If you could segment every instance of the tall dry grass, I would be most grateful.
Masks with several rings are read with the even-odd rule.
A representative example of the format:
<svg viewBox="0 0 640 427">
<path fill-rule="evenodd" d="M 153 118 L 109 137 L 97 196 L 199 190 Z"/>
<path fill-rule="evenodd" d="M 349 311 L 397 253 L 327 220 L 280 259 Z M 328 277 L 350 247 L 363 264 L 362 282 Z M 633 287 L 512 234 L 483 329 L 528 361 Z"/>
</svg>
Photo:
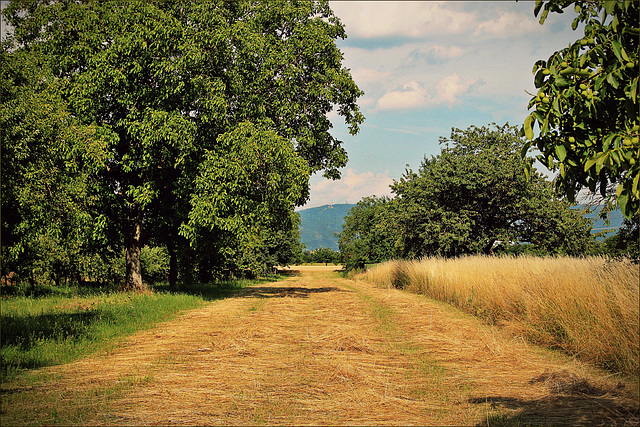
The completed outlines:
<svg viewBox="0 0 640 427">
<path fill-rule="evenodd" d="M 639 266 L 627 261 L 615 261 L 600 257 L 579 258 L 561 257 L 507 257 L 470 256 L 456 259 L 429 258 L 413 261 L 392 261 L 375 266 L 360 277 L 379 286 L 402 288 L 451 304 L 467 312 L 508 328 L 514 333 L 538 344 L 561 349 L 581 359 L 617 372 L 621 372 L 635 377 L 639 376 Z"/>
</svg>

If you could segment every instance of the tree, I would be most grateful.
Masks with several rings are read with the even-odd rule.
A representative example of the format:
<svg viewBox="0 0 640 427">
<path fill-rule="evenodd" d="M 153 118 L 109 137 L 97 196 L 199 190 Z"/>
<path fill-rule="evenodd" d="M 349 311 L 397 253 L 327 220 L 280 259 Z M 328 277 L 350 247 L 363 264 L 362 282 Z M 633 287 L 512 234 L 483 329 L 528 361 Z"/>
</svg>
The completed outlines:
<svg viewBox="0 0 640 427">
<path fill-rule="evenodd" d="M 192 208 L 189 214 L 189 221 L 182 226 L 181 233 L 198 247 L 205 248 L 204 252 L 220 254 L 217 263 L 220 267 L 232 270 L 249 270 L 255 273 L 262 271 L 268 257 L 272 245 L 266 245 L 271 233 L 290 233 L 296 224 L 293 206 L 303 203 L 308 197 L 308 164 L 295 154 L 293 146 L 272 130 L 264 130 L 250 123 L 243 123 L 232 132 L 219 136 L 217 150 L 208 152 L 200 168 L 191 202 Z"/>
<path fill-rule="evenodd" d="M 225 166 L 215 160 L 229 155 L 227 148 L 218 146 L 222 135 L 231 135 L 245 123 L 251 123 L 280 137 L 272 142 L 293 147 L 294 157 L 306 161 L 310 173 L 324 170 L 327 176 L 337 178 L 348 157 L 340 142 L 331 135 L 328 114 L 335 107 L 355 135 L 363 118 L 355 102 L 362 93 L 341 63 L 342 55 L 333 40 L 346 37 L 344 28 L 325 2 L 300 1 L 283 3 L 258 2 L 166 1 L 57 1 L 26 0 L 10 3 L 4 14 L 15 29 L 16 51 L 37 52 L 45 58 L 55 78 L 55 86 L 78 127 L 94 129 L 100 143 L 98 155 L 104 157 L 104 167 L 93 174 L 106 186 L 99 204 L 110 223 L 120 224 L 126 253 L 126 285 L 130 290 L 143 288 L 139 250 L 153 237 L 168 248 L 173 277 L 177 251 L 187 243 L 178 233 L 191 236 L 189 243 L 197 247 L 194 237 L 179 226 L 197 219 L 210 226 L 216 220 L 201 218 L 193 195 L 204 188 L 199 174 L 210 175 L 212 165 Z M 235 249 L 221 245 L 208 262 L 227 258 Z M 301 204 L 305 200 L 287 195 L 290 189 L 278 187 L 285 197 Z"/>
<path fill-rule="evenodd" d="M 625 219 L 621 227 L 616 234 L 604 240 L 604 243 L 608 254 L 614 256 L 625 256 L 638 262 L 640 262 L 640 216 L 636 215 L 635 217 Z"/>
<path fill-rule="evenodd" d="M 533 67 L 535 87 L 539 89 L 528 104 L 533 111 L 526 119 L 522 130 L 530 142 L 526 144 L 523 155 L 533 146 L 540 150 L 539 161 L 553 171 L 560 171 L 556 180 L 557 188 L 563 191 L 572 202 L 581 188 L 587 188 L 592 192 L 600 191 L 610 205 L 616 200 L 625 217 L 637 215 L 640 209 L 640 132 L 638 81 L 639 34 L 640 4 L 635 1 L 602 1 L 536 0 L 534 15 L 540 14 L 540 24 L 544 23 L 549 12 L 563 13 L 566 8 L 573 6 L 577 15 L 572 24 L 574 31 L 580 24 L 584 24 L 584 36 L 553 54 L 546 60 L 538 60 Z M 534 138 L 534 127 L 537 123 L 540 134 Z"/>
<path fill-rule="evenodd" d="M 548 182 L 533 170 L 528 181 L 521 172 L 525 162 L 519 155 L 523 145 L 516 128 L 507 125 L 493 129 L 473 126 L 466 130 L 453 129 L 450 139 L 441 138 L 441 155 L 424 160 L 418 172 L 408 170 L 401 179 L 391 186 L 395 195 L 393 216 L 398 236 L 397 256 L 408 258 L 430 255 L 453 256 L 477 253 L 489 254 L 498 242 L 528 242 L 556 253 L 580 254 L 592 239 L 590 223 L 578 212 L 571 209 L 568 202 L 555 198 Z"/>
<path fill-rule="evenodd" d="M 100 157 L 94 128 L 78 128 L 55 87 L 50 84 L 53 78 L 42 56 L 21 51 L 10 54 L 3 43 L 0 59 L 2 63 L 0 125 L 2 133 L 2 273 L 5 277 L 11 272 L 31 282 L 51 280 L 59 284 L 71 280 L 78 281 L 80 277 L 95 277 L 93 272 L 120 248 L 107 243 L 109 228 L 96 208 L 97 194 L 101 189 L 101 184 L 90 172 L 100 166 L 104 160 Z"/>
<path fill-rule="evenodd" d="M 340 254 L 332 249 L 330 248 L 316 248 L 312 253 L 312 258 L 313 262 L 318 263 L 323 263 L 326 265 L 329 263 L 339 263 Z"/>
<path fill-rule="evenodd" d="M 390 208 L 391 200 L 387 197 L 377 197 L 373 196 L 362 198 L 348 213 L 342 226 L 342 230 L 338 235 L 338 243 L 345 268 L 349 270 L 356 268 L 364 268 L 365 264 L 382 262 L 391 259 L 394 255 L 395 238 L 390 215 Z"/>
</svg>

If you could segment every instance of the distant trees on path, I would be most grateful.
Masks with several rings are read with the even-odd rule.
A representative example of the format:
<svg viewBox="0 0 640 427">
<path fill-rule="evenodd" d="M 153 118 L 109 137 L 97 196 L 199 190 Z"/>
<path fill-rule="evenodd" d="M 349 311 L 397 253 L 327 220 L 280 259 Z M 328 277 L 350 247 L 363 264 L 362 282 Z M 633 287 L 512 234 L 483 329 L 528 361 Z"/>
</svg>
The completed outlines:
<svg viewBox="0 0 640 427">
<path fill-rule="evenodd" d="M 393 258 L 416 258 L 429 255 L 452 256 L 481 253 L 487 254 L 506 249 L 515 244 L 527 244 L 526 249 L 533 253 L 581 255 L 595 243 L 591 234 L 592 224 L 566 200 L 556 195 L 550 182 L 533 169 L 528 179 L 523 172 L 524 166 L 529 160 L 520 157 L 524 142 L 515 126 L 497 126 L 490 127 L 470 127 L 465 130 L 453 129 L 450 138 L 440 138 L 441 154 L 424 159 L 418 171 L 406 170 L 403 176 L 391 186 L 394 198 L 367 197 L 360 201 L 348 214 L 339 237 L 339 245 L 346 265 L 352 267 Z"/>
</svg>

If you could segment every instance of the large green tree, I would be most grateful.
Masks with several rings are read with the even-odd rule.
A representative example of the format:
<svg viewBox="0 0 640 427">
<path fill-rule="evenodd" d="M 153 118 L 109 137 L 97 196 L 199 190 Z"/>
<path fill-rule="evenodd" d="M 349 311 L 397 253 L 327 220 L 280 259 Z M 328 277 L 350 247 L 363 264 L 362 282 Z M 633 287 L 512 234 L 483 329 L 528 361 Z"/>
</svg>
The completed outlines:
<svg viewBox="0 0 640 427">
<path fill-rule="evenodd" d="M 378 263 L 391 259 L 394 255 L 395 238 L 394 229 L 391 213 L 391 200 L 387 197 L 378 197 L 373 196 L 363 198 L 354 207 L 350 209 L 344 220 L 341 231 L 338 235 L 338 243 L 344 264 L 346 269 L 363 268 L 368 263 Z"/>
<path fill-rule="evenodd" d="M 528 181 L 521 172 L 527 160 L 520 157 L 523 143 L 516 128 L 506 125 L 493 128 L 472 126 L 466 130 L 453 129 L 450 138 L 441 138 L 442 151 L 439 155 L 423 161 L 418 172 L 409 170 L 391 186 L 394 193 L 393 215 L 398 236 L 397 255 L 410 258 L 430 255 L 453 256 L 476 253 L 489 253 L 498 242 L 526 242 L 552 253 L 581 254 L 592 241 L 590 223 L 578 212 L 571 209 L 568 201 L 555 198 L 548 182 L 533 170 Z"/>
<path fill-rule="evenodd" d="M 558 171 L 557 186 L 573 201 L 581 188 L 587 188 L 592 192 L 599 190 L 611 205 L 615 200 L 626 217 L 638 215 L 640 210 L 640 120 L 638 83 L 639 77 L 638 61 L 640 50 L 640 3 L 636 1 L 604 0 L 577 1 L 561 0 L 536 0 L 534 12 L 542 24 L 550 12 L 562 13 L 571 6 L 577 15 L 571 28 L 584 27 L 584 35 L 564 49 L 556 51 L 546 60 L 538 60 L 533 68 L 535 85 L 538 90 L 529 103 L 529 108 L 533 110 L 524 122 L 524 132 L 530 142 L 526 145 L 523 156 L 531 145 L 540 151 L 539 160 L 552 171 Z M 535 136 L 536 123 L 540 133 Z"/>
<path fill-rule="evenodd" d="M 96 146 L 95 127 L 78 127 L 74 118 L 68 112 L 62 99 L 51 83 L 54 79 L 42 56 L 21 51 L 9 55 L 4 45 L 0 57 L 1 68 L 0 89 L 1 108 L 0 117 L 2 165 L 2 276 L 13 273 L 14 277 L 34 283 L 39 279 L 50 279 L 59 282 L 82 277 L 95 277 L 95 267 L 103 262 L 108 254 L 118 250 L 118 246 L 110 246 L 107 238 L 109 228 L 103 215 L 95 208 L 103 185 L 90 173 L 105 165 L 100 145 Z"/>
<path fill-rule="evenodd" d="M 327 177 L 338 178 L 338 168 L 346 164 L 347 156 L 339 141 L 330 134 L 331 124 L 326 115 L 335 108 L 355 134 L 363 118 L 355 102 L 361 93 L 341 63 L 342 56 L 334 41 L 347 35 L 326 2 L 300 1 L 287 2 L 159 1 L 61 1 L 23 0 L 10 2 L 4 14 L 15 29 L 15 45 L 10 52 L 33 52 L 45 58 L 55 80 L 55 87 L 78 127 L 93 129 L 105 166 L 93 174 L 106 186 L 99 204 L 110 222 L 120 224 L 126 252 L 126 284 L 129 289 L 141 289 L 140 248 L 152 238 L 167 246 L 175 267 L 175 255 L 187 242 L 179 235 L 180 225 L 198 221 L 211 229 L 217 220 L 203 217 L 198 198 L 206 198 L 204 177 L 225 177 L 213 169 L 228 166 L 219 160 L 235 154 L 224 141 L 235 138 L 243 123 L 253 123 L 265 136 L 267 131 L 271 142 L 287 148 L 286 161 L 303 160 L 308 167 L 295 166 L 284 173 L 299 173 L 293 180 L 307 179 L 309 173 L 324 170 Z M 305 192 L 277 186 L 289 214 L 295 204 L 304 203 Z M 222 192 L 229 188 L 236 193 L 238 186 L 232 181 L 218 183 Z M 197 248 L 197 236 L 183 228 L 183 235 Z M 227 241 L 232 244 L 256 233 L 241 233 Z M 227 245 L 218 249 L 227 253 L 233 249 Z M 246 187 L 248 195 L 256 189 Z M 282 210 L 270 214 L 284 215 Z"/>
<path fill-rule="evenodd" d="M 182 226 L 181 234 L 202 247 L 205 253 L 219 253 L 218 266 L 231 270 L 249 270 L 256 274 L 262 269 L 267 259 L 275 261 L 268 238 L 272 233 L 288 234 L 297 224 L 292 207 L 304 202 L 308 196 L 308 163 L 295 154 L 292 144 L 272 130 L 264 130 L 250 123 L 243 123 L 232 132 L 221 135 L 215 151 L 208 151 L 200 167 L 200 172 L 196 180 L 196 187 L 191 200 L 192 208 L 189 214 L 189 221 Z"/>
</svg>

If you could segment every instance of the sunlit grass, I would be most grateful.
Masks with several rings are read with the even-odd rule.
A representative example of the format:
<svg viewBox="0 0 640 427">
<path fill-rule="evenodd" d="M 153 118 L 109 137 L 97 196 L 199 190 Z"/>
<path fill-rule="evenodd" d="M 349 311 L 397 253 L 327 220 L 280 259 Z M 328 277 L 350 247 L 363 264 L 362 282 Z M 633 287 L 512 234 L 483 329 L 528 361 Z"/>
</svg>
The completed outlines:
<svg viewBox="0 0 640 427">
<path fill-rule="evenodd" d="M 533 342 L 554 348 L 559 348 L 581 359 L 612 370 L 635 376 L 639 375 L 639 265 L 626 261 L 615 261 L 600 257 L 581 258 L 559 257 L 499 257 L 471 256 L 454 259 L 428 258 L 417 261 L 391 261 L 377 266 L 363 274 L 361 278 L 381 286 L 403 288 L 453 305 L 488 321 L 508 327 L 513 333 L 524 337 Z"/>
<path fill-rule="evenodd" d="M 1 339 L 0 360 L 1 364 L 0 377 L 3 382 L 26 370 L 71 362 L 89 354 L 112 347 L 122 338 L 176 316 L 181 312 L 204 305 L 207 301 L 231 295 L 240 288 L 256 281 L 232 281 L 171 290 L 167 285 L 157 286 L 154 291 L 143 293 L 129 293 L 106 289 L 97 289 L 78 287 L 43 287 L 36 292 L 36 296 L 24 295 L 29 292 L 18 292 L 13 296 L 4 292 L 0 305 L 1 312 L 0 335 Z"/>
</svg>

